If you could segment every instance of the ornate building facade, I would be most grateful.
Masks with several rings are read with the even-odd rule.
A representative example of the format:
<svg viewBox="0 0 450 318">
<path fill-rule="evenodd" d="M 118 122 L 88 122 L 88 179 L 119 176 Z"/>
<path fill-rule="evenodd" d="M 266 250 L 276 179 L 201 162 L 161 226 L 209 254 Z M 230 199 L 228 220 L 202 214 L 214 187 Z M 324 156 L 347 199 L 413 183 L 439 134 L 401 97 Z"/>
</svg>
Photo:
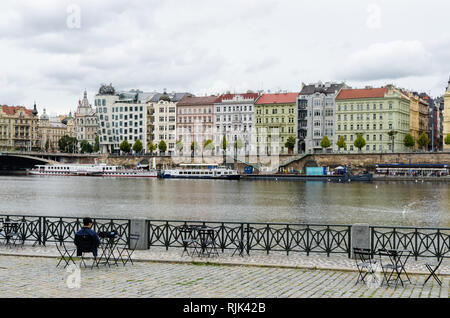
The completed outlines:
<svg viewBox="0 0 450 318">
<path fill-rule="evenodd" d="M 83 99 L 79 101 L 77 109 L 74 115 L 73 121 L 74 125 L 74 136 L 78 141 L 79 143 L 84 140 L 88 141 L 91 145 L 95 145 L 95 139 L 98 134 L 98 119 L 97 115 L 95 111 L 89 103 L 87 97 L 87 93 L 88 92 L 84 91 Z"/>
<path fill-rule="evenodd" d="M 444 101 L 443 118 L 443 138 L 445 139 L 448 134 L 449 136 L 450 132 L 450 78 L 445 92 L 443 96 Z M 443 146 L 444 151 L 449 151 L 450 149 L 450 145 L 447 144 L 446 145 L 444 141 Z"/>
<path fill-rule="evenodd" d="M 41 150 L 45 151 L 54 152 L 58 151 L 58 142 L 63 136 L 67 134 L 67 126 L 60 121 L 60 117 L 51 118 L 46 114 L 46 110 L 44 108 L 43 113 L 40 117 L 39 122 L 39 138 L 41 142 L 40 146 Z M 76 149 L 72 150 L 76 152 Z"/>
<path fill-rule="evenodd" d="M 321 141 L 326 135 L 331 143 L 330 151 L 333 144 L 337 141 L 334 137 L 334 121 L 335 97 L 343 87 L 348 87 L 343 83 L 318 82 L 313 84 L 304 85 L 301 90 L 298 97 L 298 108 L 299 112 L 298 121 L 298 131 L 297 135 L 299 142 L 299 153 L 305 153 L 322 152 Z"/>
<path fill-rule="evenodd" d="M 228 93 L 220 96 L 214 104 L 214 141 L 216 155 L 222 152 L 221 143 L 224 136 L 229 146 L 229 150 L 233 150 L 239 155 L 249 153 L 256 150 L 252 142 L 252 130 L 254 130 L 254 106 L 255 100 L 259 97 L 259 93 L 254 93 L 232 94 Z M 236 142 L 236 148 L 234 146 Z"/>
<path fill-rule="evenodd" d="M 28 109 L 23 106 L 5 106 L 7 105 L 0 106 L 0 150 L 16 150 L 27 151 L 38 150 L 40 147 L 40 143 L 38 131 L 38 113 L 36 108 L 36 104 L 34 104 L 34 110 Z"/>
</svg>

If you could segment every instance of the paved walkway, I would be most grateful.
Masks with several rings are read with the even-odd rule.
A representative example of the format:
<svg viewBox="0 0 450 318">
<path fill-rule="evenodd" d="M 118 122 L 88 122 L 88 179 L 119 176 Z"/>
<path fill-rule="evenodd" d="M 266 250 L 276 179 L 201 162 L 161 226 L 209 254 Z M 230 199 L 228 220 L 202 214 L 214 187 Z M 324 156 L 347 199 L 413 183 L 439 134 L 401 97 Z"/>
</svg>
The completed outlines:
<svg viewBox="0 0 450 318">
<path fill-rule="evenodd" d="M 357 274 L 354 262 L 345 256 L 303 255 L 295 254 L 288 256 L 283 253 L 254 253 L 249 257 L 232 256 L 230 251 L 218 257 L 207 259 L 192 258 L 187 256 L 181 257 L 182 249 L 173 249 L 153 248 L 148 251 L 136 251 L 133 259 L 138 260 L 134 265 L 93 268 L 93 270 L 82 268 L 80 272 L 79 288 L 77 289 L 76 270 L 69 271 L 61 267 L 56 268 L 58 252 L 54 247 L 36 247 L 26 246 L 22 248 L 0 248 L 0 279 L 2 283 L 0 297 L 208 297 L 338 297 L 448 297 L 449 293 L 450 270 L 449 261 L 445 261 L 440 272 L 443 283 L 442 288 L 432 279 L 424 286 L 425 275 L 411 275 L 411 284 L 392 286 L 380 286 L 376 283 L 367 285 L 361 284 L 355 285 Z M 408 272 L 427 273 L 422 260 L 417 262 L 411 259 L 407 268 Z"/>
</svg>

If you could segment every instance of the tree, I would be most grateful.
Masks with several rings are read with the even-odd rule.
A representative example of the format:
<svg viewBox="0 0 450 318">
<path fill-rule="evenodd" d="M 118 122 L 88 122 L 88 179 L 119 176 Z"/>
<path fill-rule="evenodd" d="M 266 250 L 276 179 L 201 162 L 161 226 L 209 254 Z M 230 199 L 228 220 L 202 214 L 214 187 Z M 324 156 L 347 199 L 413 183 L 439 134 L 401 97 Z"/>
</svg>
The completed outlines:
<svg viewBox="0 0 450 318">
<path fill-rule="evenodd" d="M 76 146 L 77 148 L 78 141 L 75 137 L 71 137 L 68 135 L 63 135 L 58 142 L 58 147 L 61 152 L 68 153 L 75 152 Z"/>
<path fill-rule="evenodd" d="M 161 155 L 161 151 L 163 153 L 165 153 L 167 149 L 167 145 L 164 140 L 161 140 L 158 145 L 158 147 Z"/>
<path fill-rule="evenodd" d="M 182 151 L 183 147 L 183 144 L 181 140 L 180 140 L 176 142 L 176 148 L 178 151 Z"/>
<path fill-rule="evenodd" d="M 288 148 L 289 153 L 292 153 L 292 151 L 295 147 L 296 138 L 293 136 L 289 136 L 287 139 L 286 144 L 285 142 L 285 147 Z"/>
<path fill-rule="evenodd" d="M 153 142 L 154 141 L 150 141 L 149 146 L 148 144 L 148 149 L 150 152 L 152 156 L 153 154 L 153 152 L 156 151 L 157 147 L 156 146 Z"/>
<path fill-rule="evenodd" d="M 390 139 L 391 139 L 391 144 L 392 152 L 394 152 L 394 146 L 395 136 L 398 132 L 399 131 L 391 130 L 386 134 L 388 134 Z"/>
<path fill-rule="evenodd" d="M 234 143 L 235 154 L 237 154 L 238 150 L 239 150 L 244 146 L 242 140 L 238 138 Z"/>
<path fill-rule="evenodd" d="M 88 141 L 84 140 L 83 139 L 80 143 L 80 152 L 83 153 L 92 153 L 94 149 L 93 148 L 93 147 Z"/>
<path fill-rule="evenodd" d="M 123 152 L 128 154 L 131 150 L 131 146 L 126 139 L 122 141 L 119 146 L 119 149 Z"/>
<path fill-rule="evenodd" d="M 354 146 L 359 149 L 360 152 L 362 148 L 366 145 L 366 141 L 365 140 L 362 136 L 361 134 L 357 134 L 357 137 L 354 142 Z"/>
<path fill-rule="evenodd" d="M 343 136 L 340 136 L 337 142 L 336 143 L 337 147 L 338 145 L 339 151 L 341 148 L 345 148 L 346 146 L 345 140 Z"/>
<path fill-rule="evenodd" d="M 223 151 L 224 155 L 227 148 L 228 148 L 228 144 L 225 136 L 223 136 L 221 143 L 221 145 L 220 146 Z"/>
<path fill-rule="evenodd" d="M 93 149 L 94 152 L 98 152 L 100 148 L 99 140 L 99 136 L 97 135 L 96 134 L 95 141 Z"/>
<path fill-rule="evenodd" d="M 133 147 L 132 148 L 135 153 L 140 153 L 142 151 L 143 147 L 143 144 L 142 143 L 138 138 L 133 145 Z"/>
<path fill-rule="evenodd" d="M 415 141 L 412 135 L 408 133 L 408 134 L 405 135 L 404 140 L 404 142 L 403 140 L 405 146 L 409 148 L 414 146 L 415 142 Z"/>
<path fill-rule="evenodd" d="M 327 136 L 324 136 L 320 143 L 320 146 L 325 149 L 330 147 L 331 145 L 331 143 Z"/>
<path fill-rule="evenodd" d="M 206 140 L 203 147 L 204 151 L 207 150 L 205 151 L 210 151 L 214 150 L 214 145 L 211 139 L 207 139 L 209 140 Z"/>
<path fill-rule="evenodd" d="M 429 140 L 428 136 L 426 132 L 422 132 L 422 134 L 418 137 L 417 142 L 418 144 L 422 149 L 428 146 L 429 142 Z"/>
<path fill-rule="evenodd" d="M 47 152 L 48 152 L 49 148 L 50 148 L 50 144 L 48 138 L 45 143 L 45 146 L 44 147 Z"/>
<path fill-rule="evenodd" d="M 446 145 L 450 145 L 450 134 L 447 134 L 445 138 L 444 137 L 444 142 Z"/>
</svg>

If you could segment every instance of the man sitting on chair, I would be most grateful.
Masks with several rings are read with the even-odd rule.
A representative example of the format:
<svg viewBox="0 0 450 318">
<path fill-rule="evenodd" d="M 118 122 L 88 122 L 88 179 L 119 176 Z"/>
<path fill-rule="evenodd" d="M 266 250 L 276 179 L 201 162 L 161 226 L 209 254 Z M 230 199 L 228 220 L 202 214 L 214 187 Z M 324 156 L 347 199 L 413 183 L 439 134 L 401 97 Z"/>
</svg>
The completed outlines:
<svg viewBox="0 0 450 318">
<path fill-rule="evenodd" d="M 99 238 L 96 232 L 91 229 L 93 222 L 91 218 L 87 217 L 83 219 L 83 227 L 79 231 L 75 233 L 75 237 L 74 242 L 77 248 L 77 256 L 82 256 L 82 252 L 92 252 L 94 257 L 97 257 L 97 250 L 100 244 Z"/>
</svg>

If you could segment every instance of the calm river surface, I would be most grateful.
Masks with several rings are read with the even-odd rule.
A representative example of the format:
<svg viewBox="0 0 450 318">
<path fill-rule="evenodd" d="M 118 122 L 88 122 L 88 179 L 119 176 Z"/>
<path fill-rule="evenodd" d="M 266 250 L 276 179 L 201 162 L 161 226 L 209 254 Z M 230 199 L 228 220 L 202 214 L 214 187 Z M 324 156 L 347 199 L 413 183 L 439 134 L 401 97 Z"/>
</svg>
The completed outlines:
<svg viewBox="0 0 450 318">
<path fill-rule="evenodd" d="M 266 222 L 338 224 L 369 223 L 375 225 L 450 227 L 450 184 L 442 182 L 400 182 L 348 183 L 347 184 L 314 182 L 273 181 L 249 181 L 138 179 L 114 179 L 86 177 L 12 176 L 0 176 L 0 213 L 26 215 L 116 217 L 122 218 L 143 217 L 151 219 Z"/>
</svg>

